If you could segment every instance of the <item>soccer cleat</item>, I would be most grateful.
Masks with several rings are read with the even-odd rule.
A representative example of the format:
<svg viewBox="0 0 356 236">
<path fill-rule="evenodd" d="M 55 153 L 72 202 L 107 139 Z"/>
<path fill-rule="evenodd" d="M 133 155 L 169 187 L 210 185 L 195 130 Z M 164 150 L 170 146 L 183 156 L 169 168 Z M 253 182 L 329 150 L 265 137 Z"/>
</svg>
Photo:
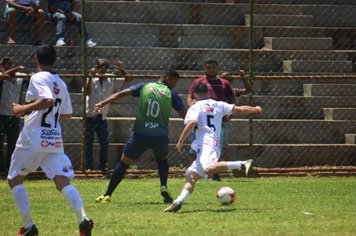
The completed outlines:
<svg viewBox="0 0 356 236">
<path fill-rule="evenodd" d="M 94 223 L 91 219 L 87 219 L 87 218 L 85 219 L 80 223 L 79 228 L 80 234 L 78 235 L 83 236 L 91 236 L 91 232 L 93 227 L 94 227 Z"/>
<path fill-rule="evenodd" d="M 90 38 L 87 42 L 87 46 L 89 47 L 93 47 L 97 45 L 97 43 L 96 43 L 91 39 Z"/>
<path fill-rule="evenodd" d="M 33 226 L 27 229 L 23 227 L 20 228 L 18 234 L 18 236 L 37 236 L 38 234 L 38 230 L 36 226 L 37 225 L 31 225 Z"/>
<path fill-rule="evenodd" d="M 169 207 L 164 210 L 164 212 L 170 212 L 174 213 L 181 209 L 183 202 L 178 200 L 175 200 Z"/>
<path fill-rule="evenodd" d="M 173 199 L 166 186 L 161 186 L 161 195 L 163 198 L 163 202 L 166 203 L 172 203 L 173 201 Z"/>
<path fill-rule="evenodd" d="M 102 195 L 97 198 L 95 200 L 96 203 L 110 203 L 110 198 L 112 198 L 108 195 L 106 196 Z"/>
<path fill-rule="evenodd" d="M 246 176 L 248 175 L 249 171 L 252 166 L 253 159 L 248 159 L 250 160 L 246 160 L 245 163 L 246 164 L 243 164 L 241 169 L 244 170 L 245 170 Z"/>
<path fill-rule="evenodd" d="M 67 44 L 65 43 L 63 38 L 59 38 L 56 43 L 55 46 L 64 46 Z"/>
</svg>

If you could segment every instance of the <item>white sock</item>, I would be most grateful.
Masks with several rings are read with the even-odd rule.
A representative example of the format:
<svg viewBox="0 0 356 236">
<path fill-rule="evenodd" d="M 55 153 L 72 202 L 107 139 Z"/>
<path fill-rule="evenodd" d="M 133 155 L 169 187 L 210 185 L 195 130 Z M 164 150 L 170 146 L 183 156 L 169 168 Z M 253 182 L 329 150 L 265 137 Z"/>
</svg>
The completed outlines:
<svg viewBox="0 0 356 236">
<path fill-rule="evenodd" d="M 244 165 L 245 161 L 228 161 L 227 164 L 227 168 L 230 169 L 238 169 L 240 170 L 243 163 Z"/>
<path fill-rule="evenodd" d="M 83 203 L 81 197 L 79 193 L 75 187 L 69 184 L 62 189 L 62 192 L 66 198 L 76 215 L 78 224 L 79 224 L 86 218 L 88 218 L 84 210 Z"/>
<path fill-rule="evenodd" d="M 177 200 L 182 201 L 184 203 L 186 199 L 190 194 L 190 192 L 188 190 L 184 189 L 183 189 L 181 193 L 177 198 Z"/>
<path fill-rule="evenodd" d="M 22 218 L 22 227 L 26 228 L 26 229 L 31 227 L 33 224 L 33 222 L 30 213 L 29 199 L 28 196 L 26 189 L 25 189 L 23 184 L 19 184 L 12 188 L 12 191 L 14 199 Z"/>
</svg>

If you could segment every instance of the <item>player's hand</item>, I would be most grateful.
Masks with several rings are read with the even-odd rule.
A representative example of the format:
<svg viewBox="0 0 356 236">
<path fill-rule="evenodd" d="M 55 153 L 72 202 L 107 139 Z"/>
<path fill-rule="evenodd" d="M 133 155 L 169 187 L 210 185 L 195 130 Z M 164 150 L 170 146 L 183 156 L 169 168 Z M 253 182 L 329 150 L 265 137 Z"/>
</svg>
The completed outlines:
<svg viewBox="0 0 356 236">
<path fill-rule="evenodd" d="M 255 113 L 258 115 L 262 114 L 262 110 L 263 111 L 261 107 L 259 106 L 257 106 L 255 107 L 256 111 Z"/>
<path fill-rule="evenodd" d="M 72 13 L 68 13 L 66 16 L 68 23 L 73 24 L 76 22 L 76 18 L 74 14 Z"/>
<path fill-rule="evenodd" d="M 17 66 L 16 69 L 18 70 L 22 70 L 26 69 L 26 67 L 21 65 L 19 66 Z"/>
<path fill-rule="evenodd" d="M 95 104 L 94 108 L 94 112 L 100 112 L 102 108 L 103 107 L 101 103 L 96 103 L 98 104 Z"/>
<path fill-rule="evenodd" d="M 13 106 L 13 112 L 16 117 L 21 117 L 25 112 L 25 111 L 23 106 L 19 104 L 14 103 L 12 104 Z"/>
<path fill-rule="evenodd" d="M 231 120 L 232 118 L 232 116 L 231 115 L 227 115 L 223 117 L 223 122 L 227 122 Z"/>
<path fill-rule="evenodd" d="M 179 142 L 176 144 L 176 147 L 179 153 L 182 154 L 185 152 L 184 145 L 183 143 Z"/>
<path fill-rule="evenodd" d="M 34 10 L 33 7 L 27 7 L 27 9 L 25 11 L 26 14 L 30 15 L 34 14 Z"/>
</svg>

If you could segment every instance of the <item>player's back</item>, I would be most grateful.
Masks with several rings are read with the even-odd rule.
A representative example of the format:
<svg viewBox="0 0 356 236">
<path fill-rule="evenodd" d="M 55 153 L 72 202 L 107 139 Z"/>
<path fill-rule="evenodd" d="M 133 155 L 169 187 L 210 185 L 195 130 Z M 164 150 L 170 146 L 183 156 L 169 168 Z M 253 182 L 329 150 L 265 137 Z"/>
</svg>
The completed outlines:
<svg viewBox="0 0 356 236">
<path fill-rule="evenodd" d="M 214 142 L 220 143 L 220 136 L 221 130 L 222 120 L 224 116 L 230 114 L 234 105 L 224 102 L 218 101 L 211 99 L 205 99 L 197 102 L 191 108 L 194 112 L 198 113 L 196 136 L 196 140 L 202 143 L 218 145 Z"/>
<path fill-rule="evenodd" d="M 26 95 L 26 102 L 33 102 L 39 99 L 49 99 L 53 100 L 54 104 L 46 109 L 33 111 L 25 118 L 24 126 L 21 132 L 19 140 L 17 144 L 18 147 L 34 149 L 38 151 L 47 152 L 63 152 L 63 147 L 61 129 L 59 122 L 60 113 L 67 114 L 72 114 L 72 108 L 70 98 L 65 84 L 61 78 L 56 74 L 48 72 L 40 72 L 32 75 Z"/>
</svg>

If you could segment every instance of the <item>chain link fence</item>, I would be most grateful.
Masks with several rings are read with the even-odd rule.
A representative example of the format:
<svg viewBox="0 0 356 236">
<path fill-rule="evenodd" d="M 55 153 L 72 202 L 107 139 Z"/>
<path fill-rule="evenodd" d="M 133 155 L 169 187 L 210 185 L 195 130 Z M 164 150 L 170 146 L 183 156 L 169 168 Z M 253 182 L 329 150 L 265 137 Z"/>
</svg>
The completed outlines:
<svg viewBox="0 0 356 236">
<path fill-rule="evenodd" d="M 356 51 L 356 3 L 352 0 L 254 0 L 253 4 L 247 0 L 121 1 L 75 1 L 74 11 L 82 14 L 84 25 L 73 23 L 66 24 L 64 34 L 60 34 L 60 26 L 46 1 L 39 1 L 44 13 L 45 19 L 39 38 L 37 34 L 39 15 L 17 14 L 15 18 L 16 25 L 14 33 L 5 1 L 0 2 L 0 11 L 8 14 L 0 23 L 1 42 L 0 51 L 1 57 L 11 57 L 14 65 L 22 65 L 27 68 L 18 72 L 30 74 L 35 72 L 35 65 L 31 56 L 36 48 L 36 41 L 58 45 L 58 39 L 63 39 L 64 44 L 57 47 L 58 58 L 56 69 L 67 83 L 73 103 L 74 116 L 71 120 L 62 122 L 66 154 L 70 156 L 76 169 L 85 170 L 85 127 L 83 119 L 85 113 L 84 84 L 89 70 L 98 58 L 106 58 L 110 63 L 108 74 L 116 73 L 112 62 L 119 57 L 132 81 L 115 76 L 114 89 L 118 91 L 142 81 L 156 81 L 163 70 L 174 67 L 184 77 L 178 84 L 176 90 L 185 102 L 190 84 L 196 78 L 204 75 L 204 62 L 210 59 L 219 61 L 219 72 L 230 72 L 233 79 L 232 87 L 245 88 L 238 71 L 244 69 L 252 87 L 251 94 L 243 94 L 237 98 L 238 104 L 254 104 L 262 106 L 264 112 L 262 116 L 252 118 L 236 116 L 229 122 L 229 158 L 233 160 L 254 158 L 256 167 L 263 168 L 288 168 L 337 166 L 339 168 L 356 167 L 356 75 L 355 71 Z M 129 136 L 135 119 L 138 99 L 127 97 L 111 105 L 108 117 L 109 141 L 108 169 L 112 169 L 120 158 L 123 147 Z M 170 126 L 169 160 L 171 167 L 185 168 L 190 162 L 188 151 L 182 156 L 174 148 L 183 126 L 182 119 L 173 111 Z M 149 150 L 134 167 L 138 169 L 156 169 L 156 164 Z M 99 169 L 100 144 L 94 139 L 94 169 Z M 82 40 L 80 31 L 88 32 Z M 97 45 L 90 46 L 89 39 Z M 10 44 L 11 39 L 16 43 Z"/>
</svg>

